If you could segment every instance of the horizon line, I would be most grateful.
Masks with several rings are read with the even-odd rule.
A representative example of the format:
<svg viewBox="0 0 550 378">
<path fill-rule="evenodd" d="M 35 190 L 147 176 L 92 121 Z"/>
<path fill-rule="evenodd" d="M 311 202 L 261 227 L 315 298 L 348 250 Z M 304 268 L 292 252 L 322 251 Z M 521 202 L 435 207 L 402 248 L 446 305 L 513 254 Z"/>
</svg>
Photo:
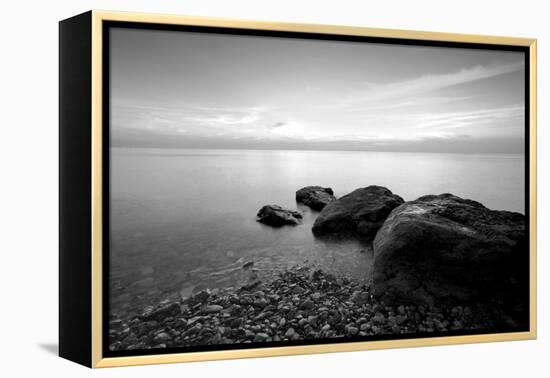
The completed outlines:
<svg viewBox="0 0 550 378">
<path fill-rule="evenodd" d="M 204 147 L 174 147 L 168 146 L 164 147 L 146 146 L 129 146 L 109 145 L 110 149 L 118 148 L 119 149 L 146 149 L 169 150 L 208 150 L 221 151 L 225 150 L 238 151 L 271 151 L 322 152 L 365 152 L 388 153 L 415 153 L 438 154 L 473 155 L 519 155 L 526 156 L 526 152 L 488 152 L 472 151 L 452 152 L 430 151 L 395 150 L 372 150 L 350 149 L 313 149 L 277 148 L 241 148 L 227 147 L 223 148 L 215 147 L 208 148 Z"/>
</svg>

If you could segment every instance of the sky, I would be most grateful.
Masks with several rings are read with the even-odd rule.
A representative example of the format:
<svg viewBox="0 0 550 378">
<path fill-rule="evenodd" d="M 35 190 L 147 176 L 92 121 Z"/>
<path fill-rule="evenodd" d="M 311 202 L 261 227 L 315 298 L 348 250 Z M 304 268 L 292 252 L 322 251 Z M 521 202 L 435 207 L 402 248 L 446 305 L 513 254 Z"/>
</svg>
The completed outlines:
<svg viewBox="0 0 550 378">
<path fill-rule="evenodd" d="M 524 53 L 516 52 L 316 40 L 114 28 L 111 32 L 110 68 L 111 76 L 110 109 L 111 145 L 121 147 L 276 149 L 395 151 L 477 153 L 522 153 L 524 146 Z"/>
</svg>

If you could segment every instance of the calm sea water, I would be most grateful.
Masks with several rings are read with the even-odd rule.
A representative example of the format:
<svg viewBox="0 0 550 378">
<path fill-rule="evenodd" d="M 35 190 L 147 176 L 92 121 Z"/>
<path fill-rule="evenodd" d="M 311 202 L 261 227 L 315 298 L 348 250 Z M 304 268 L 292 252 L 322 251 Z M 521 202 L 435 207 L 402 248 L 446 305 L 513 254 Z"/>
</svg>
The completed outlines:
<svg viewBox="0 0 550 378">
<path fill-rule="evenodd" d="M 412 200 L 422 195 L 449 192 L 479 201 L 489 208 L 524 212 L 524 161 L 522 155 L 507 155 L 310 151 L 203 150 L 133 149 L 112 148 L 111 153 L 111 245 L 110 262 L 111 304 L 113 313 L 131 313 L 179 292 L 186 294 L 204 288 L 236 286 L 256 277 L 266 278 L 287 267 L 303 263 L 368 280 L 372 261 L 372 251 L 369 246 L 353 241 L 316 240 L 310 228 L 317 214 L 295 203 L 295 190 L 308 185 L 331 186 L 337 198 L 357 188 L 375 184 L 385 186 L 406 200 Z M 271 228 L 255 221 L 256 212 L 266 203 L 304 210 L 304 223 L 296 227 Z M 250 269 L 242 269 L 245 262 L 255 262 Z"/>
</svg>

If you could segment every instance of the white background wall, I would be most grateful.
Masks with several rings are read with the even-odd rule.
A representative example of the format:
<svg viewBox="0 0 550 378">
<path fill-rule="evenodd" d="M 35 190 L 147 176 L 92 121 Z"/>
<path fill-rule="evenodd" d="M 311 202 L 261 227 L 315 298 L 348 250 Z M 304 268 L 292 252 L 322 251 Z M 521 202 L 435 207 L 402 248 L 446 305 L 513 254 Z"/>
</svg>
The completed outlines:
<svg viewBox="0 0 550 378">
<path fill-rule="evenodd" d="M 523 377 L 540 377 L 549 375 L 550 335 L 546 302 L 550 281 L 547 274 L 550 220 L 550 206 L 546 192 L 550 189 L 549 176 L 545 169 L 550 158 L 547 147 L 550 142 L 547 127 L 549 99 L 550 30 L 545 1 L 491 1 L 469 0 L 441 1 L 407 0 L 351 1 L 247 0 L 65 1 L 13 1 L 2 3 L 0 88 L 2 92 L 0 131 L 1 196 L 0 209 L 0 281 L 0 374 L 5 377 L 28 376 L 77 376 L 186 377 L 235 377 L 252 376 L 279 377 L 310 376 L 333 377 L 342 375 L 380 377 L 467 377 L 472 376 Z M 93 372 L 55 356 L 57 340 L 57 251 L 58 244 L 57 107 L 58 21 L 91 8 L 312 23 L 322 23 L 436 31 L 535 37 L 539 39 L 539 249 L 539 340 L 535 341 L 377 351 L 262 359 L 110 369 Z"/>
</svg>

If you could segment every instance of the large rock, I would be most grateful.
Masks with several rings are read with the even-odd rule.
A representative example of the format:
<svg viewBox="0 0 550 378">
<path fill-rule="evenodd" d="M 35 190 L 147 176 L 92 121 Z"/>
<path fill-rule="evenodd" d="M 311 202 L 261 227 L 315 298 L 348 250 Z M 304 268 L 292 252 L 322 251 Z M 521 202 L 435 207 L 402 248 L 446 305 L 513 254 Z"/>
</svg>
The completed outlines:
<svg viewBox="0 0 550 378">
<path fill-rule="evenodd" d="M 526 220 L 522 214 L 505 211 L 493 211 L 474 201 L 448 194 L 424 196 L 400 206 L 393 211 L 377 234 L 373 244 L 374 250 L 373 287 L 375 296 L 389 304 L 423 304 L 428 305 L 465 302 L 502 303 L 516 306 L 525 298 L 528 282 L 528 250 L 526 242 Z"/>
<path fill-rule="evenodd" d="M 300 212 L 287 209 L 277 205 L 264 205 L 259 211 L 257 215 L 257 221 L 263 223 L 267 225 L 278 227 L 286 225 L 295 225 L 299 224 L 302 218 L 302 214 Z"/>
<path fill-rule="evenodd" d="M 400 205 L 404 202 L 401 197 L 392 193 L 389 189 L 379 186 L 370 186 L 358 189 L 330 203 L 324 208 L 315 221 L 312 229 L 313 233 L 317 236 L 332 234 L 352 233 L 368 239 L 372 239 L 387 217 L 394 208 Z"/>
<path fill-rule="evenodd" d="M 327 205 L 331 202 L 336 200 L 332 189 L 319 186 L 308 186 L 300 189 L 296 192 L 296 201 L 305 205 L 316 211 L 320 211 Z"/>
</svg>

